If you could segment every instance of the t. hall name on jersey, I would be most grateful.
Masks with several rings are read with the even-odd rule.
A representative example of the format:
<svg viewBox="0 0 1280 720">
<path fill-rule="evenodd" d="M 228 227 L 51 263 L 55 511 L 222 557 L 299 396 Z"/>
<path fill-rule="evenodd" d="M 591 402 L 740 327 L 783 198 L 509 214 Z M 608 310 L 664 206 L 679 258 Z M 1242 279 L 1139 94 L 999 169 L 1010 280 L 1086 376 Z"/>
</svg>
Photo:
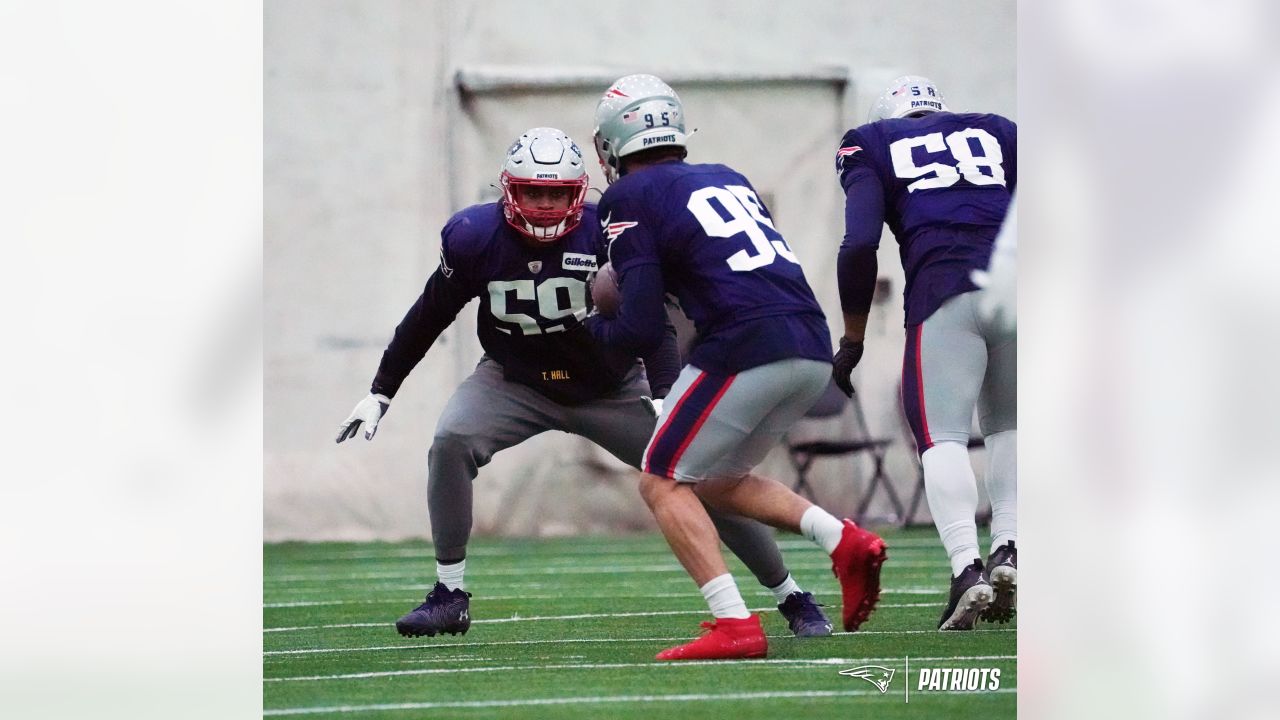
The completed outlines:
<svg viewBox="0 0 1280 720">
<path fill-rule="evenodd" d="M 570 253 L 563 253 L 562 268 L 567 270 L 594 271 L 598 270 L 596 257 L 590 254 Z"/>
</svg>

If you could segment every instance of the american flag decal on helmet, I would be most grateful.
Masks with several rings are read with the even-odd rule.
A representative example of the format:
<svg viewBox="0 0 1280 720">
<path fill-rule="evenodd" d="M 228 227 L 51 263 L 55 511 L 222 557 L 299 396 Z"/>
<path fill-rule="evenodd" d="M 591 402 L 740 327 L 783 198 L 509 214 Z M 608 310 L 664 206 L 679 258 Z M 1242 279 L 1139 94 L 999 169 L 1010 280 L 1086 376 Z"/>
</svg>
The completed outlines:
<svg viewBox="0 0 1280 720">
<path fill-rule="evenodd" d="M 855 153 L 862 151 L 862 147 L 854 145 L 856 146 L 850 146 L 842 147 L 837 151 L 835 160 L 837 173 L 842 172 L 844 160 Z"/>
</svg>

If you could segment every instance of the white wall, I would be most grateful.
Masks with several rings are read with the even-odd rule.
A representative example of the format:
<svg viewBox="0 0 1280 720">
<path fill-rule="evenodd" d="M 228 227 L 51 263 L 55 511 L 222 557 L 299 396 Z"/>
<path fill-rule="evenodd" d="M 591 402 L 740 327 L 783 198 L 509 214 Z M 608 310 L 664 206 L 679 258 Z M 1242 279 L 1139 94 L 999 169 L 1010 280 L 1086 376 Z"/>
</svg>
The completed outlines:
<svg viewBox="0 0 1280 720">
<path fill-rule="evenodd" d="M 1003 113 L 1015 119 L 1015 6 L 1011 0 L 960 3 L 890 0 L 871 2 L 507 2 L 267 0 L 265 10 L 265 113 L 264 142 L 266 363 L 264 535 L 268 538 L 395 538 L 427 534 L 425 459 L 436 416 L 478 353 L 471 305 L 407 380 L 375 442 L 332 443 L 338 423 L 365 392 L 389 335 L 435 266 L 439 228 L 454 210 L 477 199 L 484 173 L 494 173 L 516 127 L 558 123 L 589 148 L 588 128 L 597 90 L 562 93 L 544 109 L 527 96 L 485 96 L 463 107 L 453 86 L 456 69 L 498 65 L 563 71 L 588 68 L 615 72 L 747 73 L 843 65 L 851 70 L 845 120 L 814 121 L 786 97 L 743 120 L 758 137 L 774 119 L 782 134 L 799 127 L 812 146 L 811 157 L 766 143 L 726 143 L 721 119 L 704 106 L 708 126 L 691 148 L 692 159 L 725 162 L 778 186 L 777 193 L 809 196 L 817 211 L 787 213 L 794 201 L 780 201 L 781 228 L 799 253 L 835 329 L 839 311 L 832 268 L 842 220 L 831 158 L 844 126 L 858 125 L 884 82 L 908 70 L 933 77 L 955 108 Z M 527 534 L 648 527 L 650 522 L 627 471 L 580 439 L 552 433 L 500 454 L 477 481 L 476 532 Z M 881 273 L 894 279 L 895 296 L 876 310 L 858 380 L 875 431 L 902 438 L 895 396 L 902 341 L 901 272 L 891 237 L 881 250 Z M 827 461 L 815 469 L 823 501 L 837 511 L 850 510 L 853 464 Z M 891 456 L 891 470 L 905 494 L 915 477 L 910 448 L 900 443 Z M 768 166 L 774 157 L 796 175 L 830 178 L 800 194 Z M 699 125 L 693 91 L 686 97 L 691 125 Z M 785 466 L 772 456 L 765 469 L 783 476 Z"/>
</svg>

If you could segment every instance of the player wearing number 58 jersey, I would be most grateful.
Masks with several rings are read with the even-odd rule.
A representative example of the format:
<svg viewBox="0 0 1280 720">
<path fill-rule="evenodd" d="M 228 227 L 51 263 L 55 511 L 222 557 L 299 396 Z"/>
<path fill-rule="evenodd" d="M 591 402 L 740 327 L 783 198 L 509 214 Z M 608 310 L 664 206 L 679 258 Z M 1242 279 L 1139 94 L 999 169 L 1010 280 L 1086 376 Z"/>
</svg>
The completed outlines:
<svg viewBox="0 0 1280 720">
<path fill-rule="evenodd" d="M 919 76 L 903 76 L 879 97 L 868 123 L 846 133 L 836 153 L 836 167 L 846 198 L 846 233 L 838 257 L 838 278 L 846 331 L 834 360 L 835 379 L 850 393 L 850 373 L 861 357 L 865 329 L 877 274 L 876 253 L 883 223 L 888 225 L 897 240 L 906 277 L 905 300 L 906 342 L 901 384 L 903 405 L 921 457 L 930 509 L 954 570 L 950 598 L 938 626 L 943 630 L 970 630 L 979 616 L 1003 622 L 1013 616 L 1016 578 L 1016 334 L 978 311 L 972 271 L 985 270 L 1016 184 L 1017 134 L 1015 123 L 999 115 L 950 112 L 935 84 Z M 988 453 L 987 485 L 992 504 L 992 550 L 984 572 L 976 534 L 977 489 L 967 450 L 975 402 Z"/>
<path fill-rule="evenodd" d="M 679 370 L 673 331 L 658 323 L 663 339 L 641 366 L 634 355 L 600 346 L 581 326 L 588 310 L 586 286 L 597 268 L 599 252 L 595 206 L 586 203 L 587 179 L 580 148 L 560 130 L 536 127 L 524 133 L 508 150 L 501 175 L 504 201 L 473 206 L 454 215 L 442 230 L 440 265 L 398 327 L 381 360 L 369 394 L 340 427 L 338 442 L 354 436 L 363 424 L 366 439 L 372 439 L 380 420 L 407 376 L 467 303 L 479 297 L 477 328 L 484 355 L 475 370 L 452 394 L 439 420 L 428 456 L 428 504 L 439 581 L 423 603 L 396 623 L 398 631 L 411 636 L 466 632 L 472 619 L 464 580 L 466 548 L 472 527 L 472 481 L 497 452 L 554 429 L 583 436 L 637 469 L 655 421 L 642 396 L 664 397 Z M 830 626 L 811 595 L 802 591 L 791 578 L 768 528 L 743 518 L 716 515 L 727 544 L 780 601 L 780 609 L 797 635 L 830 634 Z"/>
<path fill-rule="evenodd" d="M 723 164 L 686 164 L 684 107 L 674 90 L 652 75 L 632 75 L 616 80 L 597 105 L 595 145 L 610 187 L 600 200 L 601 229 L 622 297 L 617 317 L 589 316 L 587 329 L 606 345 L 642 356 L 660 344 L 665 295 L 671 294 L 694 323 L 699 336 L 667 399 L 643 457 L 641 491 L 673 550 L 703 594 L 714 617 L 709 633 L 690 643 L 665 650 L 657 659 L 670 660 L 764 657 L 768 646 L 758 617 L 750 614 L 719 552 L 716 531 L 698 499 L 715 508 L 808 536 L 829 552 L 842 587 L 844 628 L 853 631 L 868 618 L 878 597 L 884 541 L 848 521 L 842 522 L 775 481 L 751 473 L 783 433 L 813 405 L 830 383 L 830 337 L 824 317 L 796 259 L 748 179 Z"/>
</svg>

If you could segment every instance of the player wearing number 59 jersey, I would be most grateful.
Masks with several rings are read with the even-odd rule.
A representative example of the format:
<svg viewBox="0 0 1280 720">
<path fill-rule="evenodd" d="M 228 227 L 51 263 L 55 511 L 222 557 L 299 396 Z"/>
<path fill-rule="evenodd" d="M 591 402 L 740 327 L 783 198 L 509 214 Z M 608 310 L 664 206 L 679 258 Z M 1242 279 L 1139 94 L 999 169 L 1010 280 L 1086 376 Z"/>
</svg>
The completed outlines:
<svg viewBox="0 0 1280 720">
<path fill-rule="evenodd" d="M 485 354 L 474 371 L 453 393 L 439 419 L 428 456 L 428 504 L 439 581 L 423 604 L 397 621 L 397 630 L 411 636 L 466 632 L 472 619 L 464 580 L 466 548 L 472 527 L 472 481 L 497 452 L 551 429 L 584 436 L 636 469 L 656 419 L 642 396 L 664 397 L 679 371 L 673 331 L 658 323 L 663 340 L 641 367 L 634 355 L 600 346 L 581 326 L 588 311 L 586 285 L 597 267 L 599 253 L 595 207 L 584 202 L 588 183 L 580 148 L 560 130 L 536 127 L 524 133 L 508 150 L 501 175 L 504 201 L 473 206 L 456 214 L 443 229 L 440 265 L 398 327 L 381 360 L 369 395 L 341 425 L 338 442 L 354 436 L 363 424 L 366 439 L 372 439 L 377 425 L 403 381 L 469 300 L 479 297 L 477 331 Z M 811 595 L 800 590 L 788 572 L 770 532 L 757 522 L 716 515 L 727 544 L 776 596 L 796 635 L 830 634 L 830 627 Z"/>
<path fill-rule="evenodd" d="M 695 325 L 699 337 L 663 408 L 643 458 L 641 492 L 673 550 L 702 593 L 715 619 L 701 639 L 662 651 L 657 659 L 672 660 L 764 657 L 768 645 L 758 617 L 750 614 L 719 552 L 716 531 L 700 503 L 808 536 L 829 553 L 842 586 L 844 628 L 853 631 L 867 619 L 878 597 L 884 541 L 849 521 L 841 522 L 776 481 L 751 474 L 773 445 L 830 385 L 830 337 L 825 320 L 796 258 L 746 177 L 721 164 L 686 164 L 684 107 L 674 90 L 652 75 L 629 75 L 613 83 L 596 107 L 595 146 L 610 187 L 600 200 L 601 232 L 618 279 L 621 301 L 617 317 L 591 316 L 587 329 L 605 344 L 641 356 L 660 344 L 665 295 L 672 294 Z"/>
<path fill-rule="evenodd" d="M 873 107 L 869 123 L 846 133 L 836 153 L 836 167 L 846 198 L 846 233 L 838 257 L 838 278 L 846 331 L 833 362 L 836 381 L 850 393 L 850 373 L 861 357 L 865 329 L 877 274 L 876 252 L 884 223 L 898 240 L 905 277 L 906 342 L 901 383 L 903 406 L 921 457 L 931 513 L 951 560 L 953 575 L 950 600 L 938 625 L 941 630 L 970 630 L 979 616 L 1003 621 L 1013 616 L 1016 579 L 1016 334 L 979 313 L 972 271 L 985 270 L 1016 184 L 1017 133 L 1015 124 L 1000 115 L 950 112 L 935 85 L 924 77 L 906 76 L 894 81 Z M 984 572 L 976 535 L 977 489 L 967 450 L 975 403 L 988 452 L 987 485 L 992 504 L 992 551 Z"/>
</svg>

